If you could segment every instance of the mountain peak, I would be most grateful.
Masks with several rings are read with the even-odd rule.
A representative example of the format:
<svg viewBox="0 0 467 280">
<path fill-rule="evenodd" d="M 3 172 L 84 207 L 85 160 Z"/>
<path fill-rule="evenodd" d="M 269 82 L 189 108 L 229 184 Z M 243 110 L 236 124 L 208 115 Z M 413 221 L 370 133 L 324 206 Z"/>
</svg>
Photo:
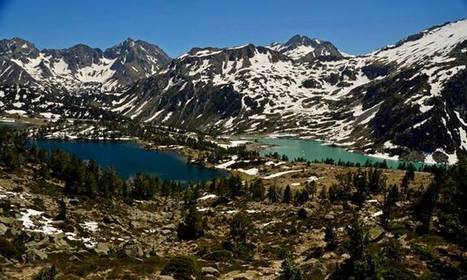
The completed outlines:
<svg viewBox="0 0 467 280">
<path fill-rule="evenodd" d="M 302 45 L 309 46 L 313 45 L 320 44 L 320 41 L 316 39 L 312 39 L 304 35 L 297 34 L 293 36 L 284 44 L 287 46 Z"/>
<path fill-rule="evenodd" d="M 342 58 L 342 55 L 333 44 L 327 41 L 319 40 L 315 38 L 312 39 L 304 35 L 296 34 L 289 39 L 286 43 L 274 43 L 269 46 L 269 48 L 278 51 L 294 60 L 312 60 L 320 57 L 333 58 Z"/>
<path fill-rule="evenodd" d="M 86 51 L 88 52 L 99 51 L 101 50 L 97 48 L 93 48 L 85 44 L 79 43 L 67 49 L 68 50 Z"/>
<path fill-rule="evenodd" d="M 34 44 L 28 41 L 18 37 L 12 37 L 14 38 L 0 40 L 0 56 L 6 55 L 10 55 L 16 58 L 16 57 L 21 56 L 30 56 L 35 57 L 37 56 L 39 51 L 37 49 Z"/>
</svg>

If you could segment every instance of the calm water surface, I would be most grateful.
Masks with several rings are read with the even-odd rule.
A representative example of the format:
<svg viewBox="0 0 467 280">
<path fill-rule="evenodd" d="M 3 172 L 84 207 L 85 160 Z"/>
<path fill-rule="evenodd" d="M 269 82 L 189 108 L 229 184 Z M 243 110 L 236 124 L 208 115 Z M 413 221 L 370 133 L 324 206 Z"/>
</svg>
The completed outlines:
<svg viewBox="0 0 467 280">
<path fill-rule="evenodd" d="M 156 151 L 149 151 L 142 148 L 137 144 L 133 142 L 119 141 L 84 141 L 40 140 L 36 144 L 41 148 L 52 150 L 55 149 L 62 149 L 71 153 L 84 160 L 94 159 L 102 166 L 108 167 L 109 166 L 113 167 L 122 178 L 126 179 L 140 172 L 167 180 L 174 180 L 182 182 L 199 182 L 229 175 L 226 171 L 215 169 L 211 169 L 197 165 L 187 163 L 185 159 L 174 152 Z"/>
<path fill-rule="evenodd" d="M 325 145 L 321 142 L 309 140 L 304 140 L 289 138 L 258 138 L 258 142 L 265 144 L 272 145 L 259 153 L 263 155 L 276 152 L 279 154 L 288 156 L 290 160 L 301 157 L 309 161 L 319 160 L 323 160 L 327 158 L 331 158 L 335 160 L 335 162 L 341 160 L 345 162 L 350 162 L 364 164 L 368 161 L 375 162 L 381 162 L 385 159 L 370 156 L 354 152 L 350 152 L 342 148 L 333 146 Z M 397 168 L 402 161 L 394 160 L 385 160 L 390 168 Z M 418 168 L 422 166 L 422 163 L 416 162 L 414 165 Z"/>
</svg>

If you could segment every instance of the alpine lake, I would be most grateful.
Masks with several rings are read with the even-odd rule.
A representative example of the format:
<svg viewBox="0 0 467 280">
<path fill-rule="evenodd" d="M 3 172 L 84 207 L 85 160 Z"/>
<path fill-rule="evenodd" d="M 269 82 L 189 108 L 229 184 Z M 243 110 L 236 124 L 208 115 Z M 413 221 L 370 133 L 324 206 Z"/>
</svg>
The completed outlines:
<svg viewBox="0 0 467 280">
<path fill-rule="evenodd" d="M 101 141 L 79 140 L 54 140 L 42 139 L 33 141 L 40 148 L 50 150 L 61 149 L 71 153 L 83 160 L 93 159 L 103 167 L 113 167 L 122 178 L 127 179 L 141 172 L 145 174 L 158 177 L 163 180 L 171 180 L 183 183 L 208 181 L 220 177 L 229 176 L 228 172 L 224 170 L 204 167 L 200 165 L 189 163 L 185 158 L 174 151 L 158 151 L 146 150 L 135 142 L 129 141 Z M 346 150 L 340 147 L 324 144 L 320 142 L 311 140 L 305 140 L 289 137 L 273 137 L 259 136 L 246 138 L 266 147 L 259 151 L 262 156 L 276 152 L 280 155 L 285 155 L 290 159 L 302 158 L 309 161 L 322 161 L 326 159 L 333 159 L 336 163 L 340 161 L 363 165 L 369 162 L 373 163 L 385 161 L 389 168 L 396 168 L 404 161 L 385 159 Z M 25 126 L 12 123 L 0 123 L 0 126 L 7 126 L 21 129 Z M 412 162 L 418 168 L 422 167 L 424 163 Z"/>
</svg>

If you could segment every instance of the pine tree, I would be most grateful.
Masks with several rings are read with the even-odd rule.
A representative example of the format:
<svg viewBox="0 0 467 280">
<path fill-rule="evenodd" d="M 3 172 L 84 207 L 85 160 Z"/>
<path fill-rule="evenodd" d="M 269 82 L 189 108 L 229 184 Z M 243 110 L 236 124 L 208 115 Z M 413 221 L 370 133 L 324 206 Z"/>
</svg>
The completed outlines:
<svg viewBox="0 0 467 280">
<path fill-rule="evenodd" d="M 65 221 L 67 218 L 67 212 L 66 203 L 63 197 L 59 202 L 59 212 L 55 219 L 57 220 L 61 220 Z"/>
<path fill-rule="evenodd" d="M 315 198 L 317 193 L 317 189 L 316 182 L 314 181 L 310 182 L 307 182 L 306 186 L 305 187 L 305 188 L 311 197 L 311 199 L 313 199 Z"/>
<path fill-rule="evenodd" d="M 231 176 L 228 180 L 227 182 L 229 191 L 230 191 L 229 195 L 232 197 L 236 197 L 241 195 L 242 193 L 242 184 L 240 178 L 239 178 L 235 176 Z"/>
<path fill-rule="evenodd" d="M 415 179 L 415 168 L 416 170 L 415 166 L 411 163 L 410 163 L 407 165 L 407 169 L 406 174 L 409 179 L 410 181 L 411 179 L 411 181 Z"/>
<path fill-rule="evenodd" d="M 293 199 L 293 195 L 291 189 L 289 185 L 287 185 L 284 191 L 283 196 L 283 202 L 286 203 L 290 203 Z"/>
<path fill-rule="evenodd" d="M 279 194 L 275 185 L 271 186 L 270 186 L 267 194 L 269 201 L 273 203 L 278 202 L 280 198 L 279 199 Z"/>
<path fill-rule="evenodd" d="M 305 189 L 303 189 L 303 190 L 297 193 L 295 197 L 295 200 L 296 204 L 301 205 L 305 203 L 309 200 L 309 194 L 307 190 Z"/>
<path fill-rule="evenodd" d="M 256 201 L 260 201 L 264 200 L 265 196 L 265 189 L 263 184 L 261 180 L 259 179 L 258 179 L 254 181 L 250 187 L 250 191 L 252 199 Z"/>
<path fill-rule="evenodd" d="M 325 241 L 327 244 L 326 246 L 327 248 L 332 250 L 332 249 L 336 248 L 337 244 L 337 237 L 333 227 L 332 227 L 330 223 L 327 223 L 325 229 Z"/>
<path fill-rule="evenodd" d="M 417 217 L 422 224 L 419 228 L 420 233 L 427 233 L 431 231 L 431 222 L 436 202 L 438 198 L 438 187 L 436 182 L 433 182 L 422 195 L 416 205 L 414 211 L 415 216 Z"/>
<path fill-rule="evenodd" d="M 319 198 L 320 200 L 324 200 L 328 199 L 328 190 L 324 187 L 322 187 L 319 193 Z"/>
<path fill-rule="evenodd" d="M 381 225 L 386 229 L 388 228 L 389 220 L 390 219 L 391 219 L 392 214 L 392 210 L 396 202 L 398 201 L 399 197 L 399 193 L 398 189 L 396 185 L 392 185 L 391 189 L 385 193 L 384 202 L 382 208 L 382 214 L 380 217 Z"/>
<path fill-rule="evenodd" d="M 204 234 L 202 214 L 197 210 L 196 205 L 192 205 L 189 209 L 182 223 L 180 223 L 177 230 L 178 238 L 182 240 L 194 240 L 200 237 Z"/>
<path fill-rule="evenodd" d="M 351 257 L 353 261 L 361 260 L 363 259 L 368 242 L 368 234 L 361 223 L 356 217 L 352 222 L 351 226 L 348 227 L 347 231 L 349 239 L 345 246 Z"/>
<path fill-rule="evenodd" d="M 248 214 L 244 211 L 241 211 L 235 215 L 230 224 L 230 235 L 233 239 L 238 240 L 245 242 L 250 234 L 252 229 L 253 229 L 253 225 L 251 219 Z"/>
<path fill-rule="evenodd" d="M 402 179 L 400 186 L 401 191 L 404 196 L 407 197 L 409 192 L 409 183 L 410 181 L 408 175 L 407 177 L 407 173 L 405 173 L 405 175 Z"/>
</svg>

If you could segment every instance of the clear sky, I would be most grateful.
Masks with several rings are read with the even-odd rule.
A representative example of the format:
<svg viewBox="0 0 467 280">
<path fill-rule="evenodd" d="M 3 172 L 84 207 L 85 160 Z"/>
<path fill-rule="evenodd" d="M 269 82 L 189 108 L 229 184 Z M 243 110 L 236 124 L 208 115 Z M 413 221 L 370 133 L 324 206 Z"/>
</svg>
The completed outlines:
<svg viewBox="0 0 467 280">
<path fill-rule="evenodd" d="M 220 47 L 242 45 L 250 42 L 259 45 L 269 44 L 274 41 L 285 41 L 295 34 L 300 34 L 331 41 L 340 49 L 348 53 L 357 54 L 365 53 L 396 41 L 430 26 L 467 17 L 467 0 L 273 0 L 75 0 L 0 0 L 0 38 L 20 37 L 33 42 L 39 48 L 64 48 L 79 43 L 101 48 L 109 47 L 129 37 L 144 40 L 158 45 L 174 58 L 195 46 L 200 47 L 213 46 Z"/>
</svg>

